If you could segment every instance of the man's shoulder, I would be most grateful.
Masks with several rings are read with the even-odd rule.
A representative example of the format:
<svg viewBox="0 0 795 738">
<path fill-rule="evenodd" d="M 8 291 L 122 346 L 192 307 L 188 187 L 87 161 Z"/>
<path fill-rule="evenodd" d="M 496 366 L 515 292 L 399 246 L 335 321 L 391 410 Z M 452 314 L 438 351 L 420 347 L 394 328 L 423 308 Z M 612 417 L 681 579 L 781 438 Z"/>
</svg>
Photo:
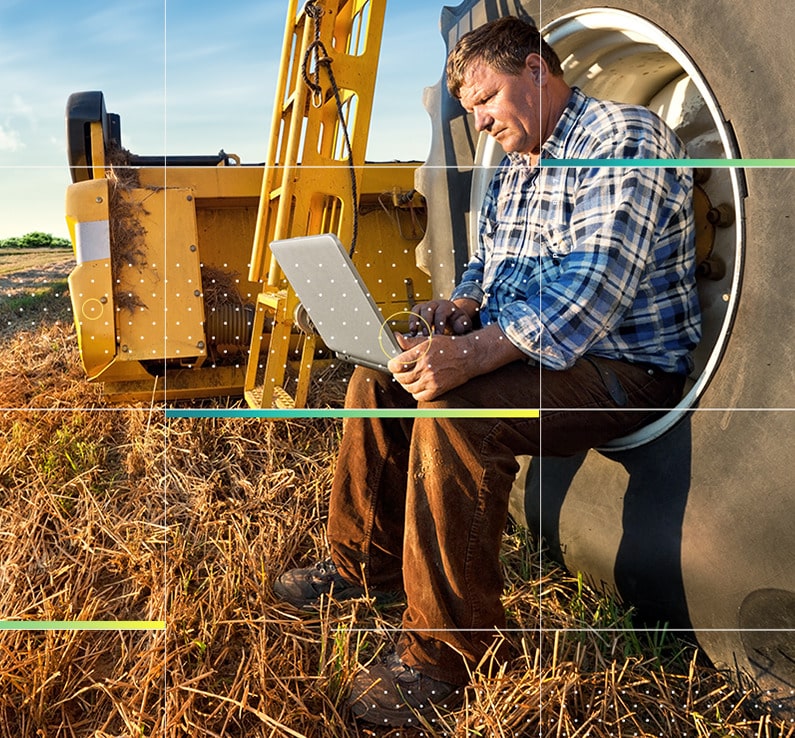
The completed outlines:
<svg viewBox="0 0 795 738">
<path fill-rule="evenodd" d="M 646 107 L 586 96 L 580 120 L 581 125 L 591 130 L 595 128 L 622 130 L 633 127 L 644 128 L 657 132 L 668 132 L 668 127 L 658 115 Z"/>
<path fill-rule="evenodd" d="M 684 155 L 684 148 L 673 130 L 653 111 L 643 106 L 584 96 L 576 128 L 575 139 L 580 139 L 580 144 L 602 150 L 612 145 L 622 148 L 627 147 L 645 149 L 648 156 L 667 156 L 678 158 Z M 643 154 L 640 150 L 634 155 Z"/>
</svg>

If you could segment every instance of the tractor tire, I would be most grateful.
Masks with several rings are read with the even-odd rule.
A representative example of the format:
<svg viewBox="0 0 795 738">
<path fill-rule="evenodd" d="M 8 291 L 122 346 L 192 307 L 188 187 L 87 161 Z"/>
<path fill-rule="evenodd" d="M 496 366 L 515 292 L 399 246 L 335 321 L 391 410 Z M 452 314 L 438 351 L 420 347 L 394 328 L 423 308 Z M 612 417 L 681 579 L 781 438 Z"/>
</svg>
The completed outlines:
<svg viewBox="0 0 795 738">
<path fill-rule="evenodd" d="M 687 0 L 613 0 L 610 9 L 580 0 L 546 0 L 542 3 L 513 0 L 500 12 L 489 0 L 473 0 L 443 11 L 441 29 L 449 48 L 467 30 L 504 13 L 531 16 L 562 57 L 566 79 L 591 94 L 665 109 L 682 90 L 689 101 L 701 99 L 700 109 L 679 109 L 676 127 L 693 158 L 759 160 L 740 167 L 707 166 L 705 190 L 714 231 L 699 288 L 705 316 L 704 338 L 681 406 L 641 433 L 571 459 L 534 458 L 513 502 L 516 514 L 545 540 L 548 551 L 571 570 L 583 572 L 593 585 L 613 591 L 646 621 L 691 632 L 716 667 L 732 670 L 744 685 L 750 680 L 781 714 L 795 716 L 795 487 L 789 465 L 795 450 L 795 254 L 791 244 L 795 213 L 795 139 L 791 133 L 795 111 L 789 76 L 795 65 L 795 6 L 766 0 L 750 3 L 722 0 L 695 5 Z M 443 81 L 424 96 L 435 128 L 428 164 L 417 173 L 417 189 L 428 198 L 429 232 L 417 255 L 431 266 L 440 293 L 448 292 L 468 254 L 479 195 L 498 157 L 478 136 L 468 116 L 447 93 Z"/>
</svg>

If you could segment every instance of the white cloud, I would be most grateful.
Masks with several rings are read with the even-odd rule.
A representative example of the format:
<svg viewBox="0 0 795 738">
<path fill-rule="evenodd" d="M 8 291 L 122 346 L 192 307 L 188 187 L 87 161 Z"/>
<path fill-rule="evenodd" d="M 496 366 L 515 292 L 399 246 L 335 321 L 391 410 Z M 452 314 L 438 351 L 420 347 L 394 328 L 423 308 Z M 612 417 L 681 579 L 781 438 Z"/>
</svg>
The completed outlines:
<svg viewBox="0 0 795 738">
<path fill-rule="evenodd" d="M 6 151 L 15 152 L 25 147 L 18 132 L 14 130 L 7 130 L 0 124 L 0 151 Z"/>
<path fill-rule="evenodd" d="M 19 93 L 13 93 L 11 100 L 11 112 L 15 115 L 20 115 L 33 120 L 34 114 L 33 106 L 29 104 L 23 99 Z"/>
</svg>

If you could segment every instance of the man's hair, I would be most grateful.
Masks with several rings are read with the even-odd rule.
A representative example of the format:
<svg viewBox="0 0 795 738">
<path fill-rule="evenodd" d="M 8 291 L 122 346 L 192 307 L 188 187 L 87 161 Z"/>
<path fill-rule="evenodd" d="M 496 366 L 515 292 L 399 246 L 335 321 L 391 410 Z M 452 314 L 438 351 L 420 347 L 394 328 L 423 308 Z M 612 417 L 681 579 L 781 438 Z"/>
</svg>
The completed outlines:
<svg viewBox="0 0 795 738">
<path fill-rule="evenodd" d="M 537 28 L 531 23 L 513 16 L 507 16 L 478 27 L 462 36 L 448 56 L 446 68 L 448 90 L 452 96 L 458 98 L 468 72 L 474 63 L 481 62 L 498 72 L 516 75 L 520 74 L 525 65 L 526 57 L 532 53 L 539 54 L 546 63 L 551 73 L 557 76 L 562 75 L 561 63 L 556 53 L 542 37 Z"/>
</svg>

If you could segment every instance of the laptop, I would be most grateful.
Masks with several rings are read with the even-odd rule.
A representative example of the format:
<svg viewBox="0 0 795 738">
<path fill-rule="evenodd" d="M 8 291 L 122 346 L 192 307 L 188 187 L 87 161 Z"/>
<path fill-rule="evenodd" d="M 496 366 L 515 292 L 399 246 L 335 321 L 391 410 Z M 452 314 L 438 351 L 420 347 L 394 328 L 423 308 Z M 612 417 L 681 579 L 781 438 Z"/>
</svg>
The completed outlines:
<svg viewBox="0 0 795 738">
<path fill-rule="evenodd" d="M 347 252 L 335 234 L 331 233 L 290 238 L 271 242 L 270 250 L 304 307 L 312 323 L 328 348 L 342 360 L 387 372 L 387 362 L 402 351 Z"/>
</svg>

